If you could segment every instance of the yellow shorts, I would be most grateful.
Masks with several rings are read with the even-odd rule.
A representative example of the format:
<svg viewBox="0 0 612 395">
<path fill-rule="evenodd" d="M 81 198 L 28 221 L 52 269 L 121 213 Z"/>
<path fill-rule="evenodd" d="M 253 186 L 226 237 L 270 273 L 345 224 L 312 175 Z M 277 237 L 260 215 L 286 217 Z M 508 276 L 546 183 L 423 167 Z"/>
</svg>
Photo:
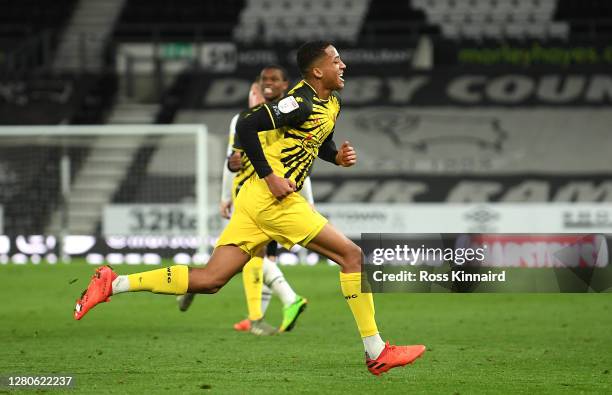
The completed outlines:
<svg viewBox="0 0 612 395">
<path fill-rule="evenodd" d="M 297 244 L 305 246 L 318 234 L 327 223 L 327 219 L 315 210 L 311 206 L 299 193 L 293 193 L 279 202 L 271 193 L 264 180 L 253 177 L 243 185 L 234 203 L 234 211 L 228 225 L 222 233 L 216 246 L 229 245 L 235 245 L 252 256 L 257 252 L 258 248 L 273 239 L 288 249 Z"/>
</svg>

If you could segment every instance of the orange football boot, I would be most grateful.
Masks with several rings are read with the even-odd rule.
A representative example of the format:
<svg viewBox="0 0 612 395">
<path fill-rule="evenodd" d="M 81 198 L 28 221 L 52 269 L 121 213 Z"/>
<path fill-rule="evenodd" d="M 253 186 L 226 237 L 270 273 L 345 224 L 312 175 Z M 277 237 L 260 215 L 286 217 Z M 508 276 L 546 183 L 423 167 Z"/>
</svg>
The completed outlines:
<svg viewBox="0 0 612 395">
<path fill-rule="evenodd" d="M 80 298 L 76 301 L 76 305 L 74 311 L 74 318 L 79 321 L 87 312 L 101 302 L 108 302 L 112 293 L 112 282 L 119 276 L 108 266 L 102 266 L 97 268 L 86 290 L 82 293 Z"/>
<path fill-rule="evenodd" d="M 370 359 L 366 354 L 366 364 L 369 372 L 377 376 L 393 368 L 407 365 L 413 362 L 425 352 L 426 348 L 424 345 L 419 345 L 401 346 L 391 345 L 386 341 L 385 347 L 377 359 Z"/>
<path fill-rule="evenodd" d="M 249 319 L 245 319 L 233 325 L 234 330 L 242 332 L 246 332 L 250 331 L 251 327 L 251 322 Z"/>
</svg>

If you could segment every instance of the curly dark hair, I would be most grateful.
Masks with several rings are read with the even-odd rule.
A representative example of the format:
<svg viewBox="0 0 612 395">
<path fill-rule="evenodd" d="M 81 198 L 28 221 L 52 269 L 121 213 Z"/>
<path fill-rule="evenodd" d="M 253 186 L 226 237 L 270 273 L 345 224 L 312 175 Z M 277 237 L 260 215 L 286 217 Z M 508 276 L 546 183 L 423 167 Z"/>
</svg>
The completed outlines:
<svg viewBox="0 0 612 395">
<path fill-rule="evenodd" d="M 304 43 L 298 48 L 297 53 L 297 63 L 300 73 L 305 77 L 310 70 L 312 65 L 316 60 L 325 55 L 325 50 L 328 46 L 333 45 L 332 43 L 327 41 L 318 40 Z"/>
</svg>

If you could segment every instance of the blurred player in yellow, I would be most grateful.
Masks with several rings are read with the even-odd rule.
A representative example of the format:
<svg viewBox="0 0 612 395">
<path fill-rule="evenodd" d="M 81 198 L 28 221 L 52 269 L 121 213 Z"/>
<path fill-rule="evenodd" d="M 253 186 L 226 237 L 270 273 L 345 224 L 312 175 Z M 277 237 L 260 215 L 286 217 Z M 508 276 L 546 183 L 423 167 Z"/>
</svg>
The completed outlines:
<svg viewBox="0 0 612 395">
<path fill-rule="evenodd" d="M 277 244 L 274 240 L 260 250 L 243 268 L 242 275 L 248 311 L 248 318 L 235 324 L 234 329 L 238 331 L 248 331 L 257 335 L 274 335 L 278 330 L 266 323 L 263 319 L 273 293 L 278 296 L 283 304 L 283 320 L 278 331 L 283 332 L 292 330 L 307 304 L 307 300 L 295 293 L 276 264 L 276 252 Z M 235 127 L 240 114 L 236 114 L 230 122 L 229 135 L 229 141 L 227 149 L 227 159 L 224 165 L 222 192 L 220 206 L 220 215 L 228 220 L 231 215 L 232 204 L 244 183 L 249 178 L 255 176 L 255 172 L 247 156 L 242 154 L 242 149 L 238 141 L 235 137 Z M 287 73 L 281 66 L 270 65 L 263 68 L 256 81 L 252 84 L 249 94 L 249 109 L 264 103 L 271 103 L 280 99 L 287 91 L 289 82 Z M 195 296 L 193 292 L 178 297 L 180 311 L 187 311 Z M 309 177 L 300 193 L 313 205 L 312 191 Z M 264 257 L 264 248 L 266 253 Z"/>
<path fill-rule="evenodd" d="M 357 245 L 337 230 L 300 195 L 295 192 L 301 189 L 316 157 L 336 165 L 345 167 L 354 166 L 358 158 L 354 149 L 347 140 L 337 149 L 332 137 L 341 105 L 338 93 L 344 86 L 344 72 L 346 67 L 334 46 L 330 42 L 314 41 L 303 44 L 297 51 L 297 63 L 303 78 L 284 98 L 277 102 L 264 104 L 242 114 L 236 125 L 237 135 L 258 176 L 250 178 L 245 182 L 235 202 L 235 210 L 229 223 L 223 232 L 206 267 L 191 269 L 181 265 L 118 277 L 109 266 L 98 267 L 87 289 L 76 302 L 75 319 L 80 319 L 94 306 L 109 299 L 111 295 L 127 292 L 144 291 L 169 294 L 200 293 L 217 293 L 254 256 L 260 247 L 273 239 L 287 247 L 299 244 L 327 257 L 340 265 L 340 287 L 353 315 L 364 344 L 367 369 L 373 374 L 378 375 L 392 368 L 411 363 L 425 352 L 425 345 L 393 346 L 383 342 L 377 327 L 372 293 L 362 293 L 361 284 L 362 251 Z M 259 136 L 261 131 L 266 142 L 264 152 Z"/>
</svg>

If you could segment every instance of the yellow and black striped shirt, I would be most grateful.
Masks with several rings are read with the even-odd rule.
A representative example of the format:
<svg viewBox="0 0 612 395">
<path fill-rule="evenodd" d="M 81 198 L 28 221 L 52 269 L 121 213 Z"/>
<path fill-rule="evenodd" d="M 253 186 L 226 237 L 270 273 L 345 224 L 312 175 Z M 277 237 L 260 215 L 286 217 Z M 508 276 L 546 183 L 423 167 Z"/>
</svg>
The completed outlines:
<svg viewBox="0 0 612 395">
<path fill-rule="evenodd" d="M 298 190 L 302 188 L 305 179 L 310 173 L 315 159 L 319 154 L 320 147 L 326 142 L 331 142 L 336 120 L 340 112 L 341 102 L 337 93 L 333 92 L 328 99 L 324 100 L 317 97 L 316 92 L 306 81 L 302 80 L 280 101 L 261 105 L 242 115 L 246 118 L 256 112 L 265 110 L 268 114 L 272 123 L 273 129 L 259 134 L 259 138 L 266 158 L 273 172 L 277 175 L 294 180 Z"/>
<path fill-rule="evenodd" d="M 237 135 L 236 134 L 234 128 L 234 122 L 232 122 L 232 126 L 230 127 L 229 140 L 229 145 L 232 149 L 227 153 L 229 158 L 233 151 L 237 151 L 241 153 L 241 166 L 239 170 L 235 172 L 232 184 L 232 198 L 235 199 L 244 183 L 251 177 L 255 175 L 255 170 L 251 162 L 248 157 L 244 152 Z M 260 142 L 264 147 L 265 141 L 260 137 Z"/>
</svg>

